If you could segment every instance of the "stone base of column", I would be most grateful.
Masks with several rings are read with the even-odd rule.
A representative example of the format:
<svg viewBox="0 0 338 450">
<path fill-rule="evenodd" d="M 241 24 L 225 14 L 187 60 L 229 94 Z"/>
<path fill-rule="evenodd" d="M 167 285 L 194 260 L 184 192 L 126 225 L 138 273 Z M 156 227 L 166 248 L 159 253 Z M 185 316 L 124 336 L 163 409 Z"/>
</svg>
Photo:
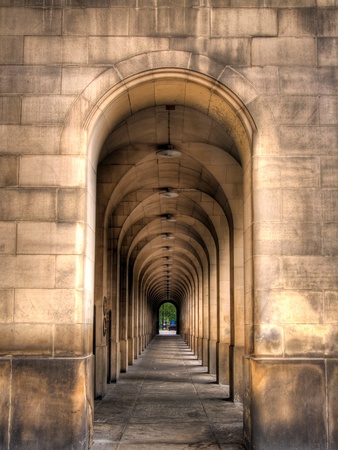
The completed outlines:
<svg viewBox="0 0 338 450">
<path fill-rule="evenodd" d="M 230 346 L 230 395 L 233 400 L 238 403 L 243 403 L 244 388 L 243 379 L 243 367 L 244 347 L 240 346 Z"/>
<path fill-rule="evenodd" d="M 338 449 L 338 360 L 310 359 L 287 359 L 245 358 L 245 379 L 244 418 L 245 438 L 247 447 L 259 450 L 288 450 L 292 449 L 303 450 L 315 449 L 319 450 Z"/>
<path fill-rule="evenodd" d="M 103 398 L 106 394 L 107 376 L 107 345 L 102 345 L 100 346 L 96 346 L 95 351 L 95 382 L 94 393 L 95 399 Z"/>
<path fill-rule="evenodd" d="M 134 351 L 134 359 L 136 360 L 138 358 L 139 354 L 139 349 L 140 345 L 139 341 L 140 339 L 139 337 L 135 337 L 134 340 L 135 340 Z"/>
<path fill-rule="evenodd" d="M 93 362 L 92 357 L 79 358 L 5 357 L 0 359 L 0 448 L 3 449 L 56 450 L 62 449 L 87 450 L 91 444 L 93 432 Z"/>
<path fill-rule="evenodd" d="M 208 365 L 209 369 L 209 373 L 215 375 L 217 374 L 217 341 L 215 340 L 209 340 L 209 360 Z"/>
<path fill-rule="evenodd" d="M 135 346 L 134 338 L 129 338 L 128 341 L 128 363 L 129 365 L 133 365 L 134 361 L 134 344 Z"/>
<path fill-rule="evenodd" d="M 207 338 L 203 338 L 203 346 L 202 361 L 202 365 L 204 366 L 208 366 L 209 360 L 209 341 Z"/>
<path fill-rule="evenodd" d="M 230 358 L 229 343 L 218 342 L 217 345 L 217 382 L 220 384 L 225 385 L 229 385 L 230 381 L 229 374 L 229 364 Z"/>
<path fill-rule="evenodd" d="M 201 362 L 203 355 L 203 340 L 200 336 L 198 339 L 197 348 L 197 354 L 198 360 L 200 360 Z"/>
<path fill-rule="evenodd" d="M 120 343 L 118 342 L 113 342 L 112 340 L 111 347 L 111 377 L 110 381 L 112 382 L 116 382 L 119 378 L 120 374 Z"/>
<path fill-rule="evenodd" d="M 128 368 L 128 340 L 122 340 L 120 341 L 120 345 L 121 363 L 120 361 L 121 367 L 121 371 L 122 373 L 127 372 Z"/>
</svg>

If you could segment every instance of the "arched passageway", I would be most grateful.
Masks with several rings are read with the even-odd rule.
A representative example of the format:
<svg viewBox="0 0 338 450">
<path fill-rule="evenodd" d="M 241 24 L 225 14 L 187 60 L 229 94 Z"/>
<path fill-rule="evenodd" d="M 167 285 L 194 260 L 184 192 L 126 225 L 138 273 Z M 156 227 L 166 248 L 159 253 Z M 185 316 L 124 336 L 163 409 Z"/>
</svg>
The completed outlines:
<svg viewBox="0 0 338 450">
<path fill-rule="evenodd" d="M 104 397 L 108 370 L 110 381 L 116 381 L 121 373 L 128 369 L 158 331 L 158 307 L 170 298 L 180 311 L 177 326 L 180 334 L 210 373 L 215 374 L 218 383 L 230 385 L 231 396 L 239 401 L 242 397 L 242 358 L 244 351 L 244 205 L 246 201 L 243 182 L 250 159 L 253 126 L 249 115 L 234 94 L 212 80 L 189 71 L 176 70 L 155 71 L 124 82 L 122 89 L 117 88 L 98 105 L 99 116 L 90 132 L 90 145 L 92 164 L 97 165 L 96 208 L 95 289 L 96 309 L 96 367 L 95 395 Z M 112 319 L 110 336 L 102 335 L 100 328 L 103 316 L 108 313 Z M 104 309 L 102 301 L 105 297 L 108 301 Z"/>
</svg>

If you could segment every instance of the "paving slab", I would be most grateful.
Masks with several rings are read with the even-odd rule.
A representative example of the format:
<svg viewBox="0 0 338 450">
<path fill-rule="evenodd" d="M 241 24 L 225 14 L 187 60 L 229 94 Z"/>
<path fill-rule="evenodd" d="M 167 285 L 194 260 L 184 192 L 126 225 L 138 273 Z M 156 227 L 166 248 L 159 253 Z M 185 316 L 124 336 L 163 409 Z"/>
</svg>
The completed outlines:
<svg viewBox="0 0 338 450">
<path fill-rule="evenodd" d="M 122 373 L 117 383 L 107 386 L 107 393 L 104 398 L 95 402 L 94 425 L 94 440 L 91 450 L 183 450 L 187 449 L 230 450 L 243 450 L 243 412 L 241 406 L 229 401 L 229 387 L 216 384 L 214 376 L 210 375 L 197 359 L 179 335 L 172 334 L 156 335 L 146 349 L 128 369 L 128 373 Z"/>
</svg>

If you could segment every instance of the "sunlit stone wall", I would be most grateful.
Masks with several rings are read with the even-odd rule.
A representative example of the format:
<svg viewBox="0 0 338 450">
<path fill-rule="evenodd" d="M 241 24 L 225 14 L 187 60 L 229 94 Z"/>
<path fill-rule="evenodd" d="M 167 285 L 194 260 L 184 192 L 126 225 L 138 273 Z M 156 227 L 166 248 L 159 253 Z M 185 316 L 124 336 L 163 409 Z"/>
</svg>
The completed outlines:
<svg viewBox="0 0 338 450">
<path fill-rule="evenodd" d="M 189 67 L 196 55 L 208 57 L 208 65 L 202 69 L 211 76 L 221 66 L 231 69 L 222 80 L 245 103 L 258 127 L 246 184 L 253 211 L 252 218 L 247 205 L 245 221 L 246 300 L 245 429 L 247 443 L 257 449 L 336 449 L 338 445 L 338 277 L 337 273 L 338 227 L 337 49 L 338 39 L 338 9 L 336 0 L 208 0 L 164 1 L 124 0 L 1 0 L 0 5 L 0 396 L 0 448 L 76 449 L 89 448 L 92 419 L 92 383 L 91 376 L 93 277 L 93 250 L 88 243 L 93 232 L 94 205 L 90 211 L 85 197 L 91 181 L 87 179 L 86 148 L 79 146 L 59 146 L 66 122 L 68 139 L 72 142 L 72 129 L 68 120 L 70 112 L 84 116 L 98 99 L 95 91 L 75 112 L 72 108 L 80 93 L 106 70 L 132 57 L 135 73 L 156 67 Z M 112 84 L 125 76 L 117 71 Z"/>
</svg>

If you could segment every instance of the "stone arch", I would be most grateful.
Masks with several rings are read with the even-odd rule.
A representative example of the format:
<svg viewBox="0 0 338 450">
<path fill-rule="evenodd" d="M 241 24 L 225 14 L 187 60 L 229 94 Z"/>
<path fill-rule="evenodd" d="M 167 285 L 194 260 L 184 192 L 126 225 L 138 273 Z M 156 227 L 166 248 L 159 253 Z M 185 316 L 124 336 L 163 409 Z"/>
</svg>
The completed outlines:
<svg viewBox="0 0 338 450">
<path fill-rule="evenodd" d="M 96 182 L 96 172 L 98 163 L 110 152 L 105 142 L 112 130 L 124 120 L 142 110 L 160 104 L 183 104 L 192 109 L 197 110 L 225 129 L 233 143 L 233 147 L 229 149 L 231 156 L 241 164 L 243 171 L 247 235 L 252 234 L 252 157 L 262 152 L 278 153 L 278 145 L 274 126 L 269 113 L 259 93 L 251 83 L 231 67 L 223 65 L 207 57 L 184 52 L 154 52 L 148 55 L 140 55 L 120 62 L 105 71 L 88 85 L 80 95 L 70 111 L 61 137 L 60 150 L 62 154 L 81 154 L 87 157 L 87 229 L 85 266 L 86 284 L 88 291 L 94 292 L 95 216 Z M 252 309 L 252 263 L 250 239 L 247 239 L 246 260 L 247 293 L 248 329 L 250 329 L 250 317 Z M 103 299 L 104 287 L 102 284 L 94 294 L 99 299 Z M 107 237 L 102 229 L 102 252 Z M 247 341 L 251 347 L 252 335 Z M 103 258 L 97 252 L 96 257 Z"/>
</svg>

